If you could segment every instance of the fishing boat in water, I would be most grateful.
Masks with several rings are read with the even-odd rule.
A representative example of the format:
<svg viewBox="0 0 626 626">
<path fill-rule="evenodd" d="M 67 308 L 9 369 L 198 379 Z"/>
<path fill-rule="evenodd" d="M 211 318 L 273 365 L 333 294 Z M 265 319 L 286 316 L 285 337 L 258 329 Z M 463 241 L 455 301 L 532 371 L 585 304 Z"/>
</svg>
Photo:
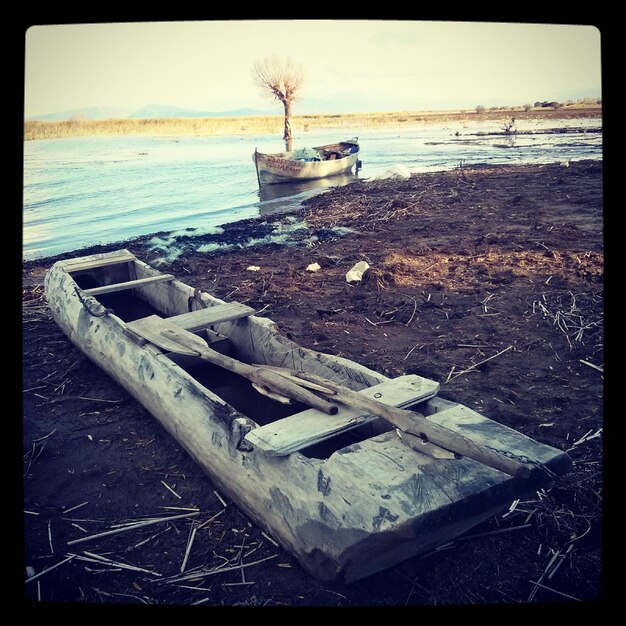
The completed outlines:
<svg viewBox="0 0 626 626">
<path fill-rule="evenodd" d="M 350 173 L 356 165 L 357 172 L 360 166 L 359 156 L 360 150 L 357 137 L 351 140 L 309 148 L 269 154 L 261 153 L 256 150 L 253 155 L 259 185 L 282 183 L 319 179 Z"/>
<path fill-rule="evenodd" d="M 242 303 L 223 301 L 153 268 L 126 250 L 56 261 L 45 277 L 45 294 L 55 320 L 72 342 L 146 408 L 197 462 L 223 494 L 300 561 L 304 569 L 321 581 L 356 581 L 451 540 L 569 470 L 572 462 L 566 453 L 535 441 L 464 406 L 438 397 L 439 383 L 413 374 L 391 378 L 345 358 L 304 348 L 282 334 L 276 324 Z"/>
</svg>

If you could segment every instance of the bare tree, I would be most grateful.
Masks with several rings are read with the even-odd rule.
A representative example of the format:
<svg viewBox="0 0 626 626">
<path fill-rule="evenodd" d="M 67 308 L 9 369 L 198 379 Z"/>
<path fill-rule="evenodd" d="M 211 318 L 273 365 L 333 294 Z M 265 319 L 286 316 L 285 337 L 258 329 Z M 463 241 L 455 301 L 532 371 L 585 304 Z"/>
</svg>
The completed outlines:
<svg viewBox="0 0 626 626">
<path fill-rule="evenodd" d="M 274 55 L 263 59 L 253 64 L 252 71 L 255 81 L 263 94 L 281 102 L 284 108 L 284 139 L 287 151 L 292 149 L 292 136 L 290 120 L 292 109 L 292 103 L 297 99 L 304 80 L 304 69 L 302 65 L 296 63 L 290 58 L 282 59 Z"/>
</svg>

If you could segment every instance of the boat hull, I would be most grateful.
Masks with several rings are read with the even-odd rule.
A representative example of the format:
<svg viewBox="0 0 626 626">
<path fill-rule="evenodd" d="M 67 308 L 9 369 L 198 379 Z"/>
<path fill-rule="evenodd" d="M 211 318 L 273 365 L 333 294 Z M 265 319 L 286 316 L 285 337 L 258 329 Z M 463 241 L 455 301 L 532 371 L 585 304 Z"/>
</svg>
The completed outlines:
<svg viewBox="0 0 626 626">
<path fill-rule="evenodd" d="M 276 184 L 321 179 L 350 173 L 358 162 L 360 152 L 358 144 L 354 141 L 316 147 L 314 150 L 321 156 L 322 160 L 310 161 L 300 160 L 293 158 L 293 153 L 287 152 L 272 154 L 266 154 L 255 151 L 253 158 L 256 168 L 259 185 Z M 345 155 L 340 158 L 331 158 L 325 159 L 324 155 L 330 152 L 341 155 L 343 150 Z"/>
<path fill-rule="evenodd" d="M 257 163 L 259 182 L 263 184 L 276 184 L 319 179 L 346 174 L 352 171 L 358 159 L 358 154 L 354 154 L 339 160 L 312 162 L 302 162 L 283 159 L 269 155 L 258 155 Z"/>
<path fill-rule="evenodd" d="M 294 555 L 308 572 L 321 581 L 356 581 L 446 542 L 508 506 L 513 499 L 545 482 L 541 474 L 532 480 L 521 480 L 466 458 L 440 460 L 411 449 L 398 438 L 394 430 L 372 430 L 372 436 L 334 452 L 327 458 L 314 458 L 298 452 L 284 456 L 269 456 L 247 444 L 245 436 L 259 425 L 201 384 L 170 355 L 131 336 L 125 321 L 100 306 L 94 298 L 78 297 L 75 280 L 61 261 L 50 269 L 45 280 L 46 296 L 54 319 L 71 341 L 149 411 L 194 459 L 220 490 L 261 527 L 273 535 L 285 549 Z M 253 316 L 215 325 L 215 330 L 231 338 L 241 358 L 258 359 L 258 345 L 264 346 L 264 363 L 280 365 L 288 354 L 292 364 L 342 382 L 356 390 L 390 380 L 380 374 L 351 361 L 305 349 L 286 338 L 272 321 Z M 473 412 L 454 426 L 469 432 L 492 424 L 497 437 L 528 441 L 533 455 L 559 474 L 567 469 L 569 461 L 564 453 L 538 443 Z M 141 287 L 144 297 L 161 304 L 164 316 L 185 313 L 194 288 L 175 280 Z M 419 404 L 419 410 L 434 417 L 460 405 L 436 397 Z M 135 271 L 142 277 L 160 274 L 137 260 Z M 200 296 L 207 307 L 223 303 L 204 292 Z"/>
</svg>

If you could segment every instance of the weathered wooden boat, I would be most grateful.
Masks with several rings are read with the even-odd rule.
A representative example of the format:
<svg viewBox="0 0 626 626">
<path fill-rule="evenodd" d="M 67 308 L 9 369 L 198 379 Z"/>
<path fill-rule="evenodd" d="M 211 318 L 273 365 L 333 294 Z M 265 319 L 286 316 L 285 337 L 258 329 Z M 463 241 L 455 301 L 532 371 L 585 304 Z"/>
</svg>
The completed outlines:
<svg viewBox="0 0 626 626">
<path fill-rule="evenodd" d="M 566 453 L 531 439 L 468 408 L 437 396 L 438 383 L 412 374 L 391 379 L 350 360 L 301 347 L 282 334 L 275 323 L 242 304 L 217 299 L 149 266 L 125 250 L 56 262 L 45 277 L 46 296 L 54 318 L 73 343 L 139 401 L 170 432 L 228 497 L 262 528 L 271 533 L 314 576 L 322 581 L 358 580 L 453 539 L 569 469 L 571 462 Z M 253 371 L 291 372 L 291 380 L 307 380 L 308 390 L 320 400 L 320 408 L 307 408 L 303 401 L 284 405 L 263 381 L 252 384 L 243 376 L 223 368 L 233 361 Z M 463 455 L 439 445 L 452 432 L 452 450 L 459 442 Z M 225 364 L 222 368 L 207 360 L 209 353 L 218 354 Z M 389 414 L 375 409 L 386 406 Z"/>
<path fill-rule="evenodd" d="M 351 172 L 353 167 L 359 168 L 360 163 L 359 158 L 360 149 L 357 137 L 350 140 L 315 147 L 309 150 L 295 150 L 271 154 L 261 153 L 255 149 L 253 160 L 255 164 L 259 185 L 282 183 L 318 179 L 330 177 Z"/>
</svg>

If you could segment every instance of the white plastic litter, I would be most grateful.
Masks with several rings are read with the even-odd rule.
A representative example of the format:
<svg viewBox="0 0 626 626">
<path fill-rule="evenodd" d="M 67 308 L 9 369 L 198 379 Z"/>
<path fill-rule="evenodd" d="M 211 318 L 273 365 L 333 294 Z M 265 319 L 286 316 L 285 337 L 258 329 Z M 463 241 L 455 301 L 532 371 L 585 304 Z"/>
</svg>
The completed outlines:
<svg viewBox="0 0 626 626">
<path fill-rule="evenodd" d="M 261 268 L 258 266 L 251 265 L 246 268 L 249 271 L 259 271 Z"/>
<path fill-rule="evenodd" d="M 320 270 L 322 268 L 321 267 L 316 261 L 315 263 L 309 264 L 306 269 L 307 272 L 316 272 Z"/>
<path fill-rule="evenodd" d="M 370 267 L 368 263 L 364 261 L 360 261 L 351 268 L 346 274 L 346 281 L 349 283 L 359 282 L 361 281 L 366 270 Z"/>
</svg>

